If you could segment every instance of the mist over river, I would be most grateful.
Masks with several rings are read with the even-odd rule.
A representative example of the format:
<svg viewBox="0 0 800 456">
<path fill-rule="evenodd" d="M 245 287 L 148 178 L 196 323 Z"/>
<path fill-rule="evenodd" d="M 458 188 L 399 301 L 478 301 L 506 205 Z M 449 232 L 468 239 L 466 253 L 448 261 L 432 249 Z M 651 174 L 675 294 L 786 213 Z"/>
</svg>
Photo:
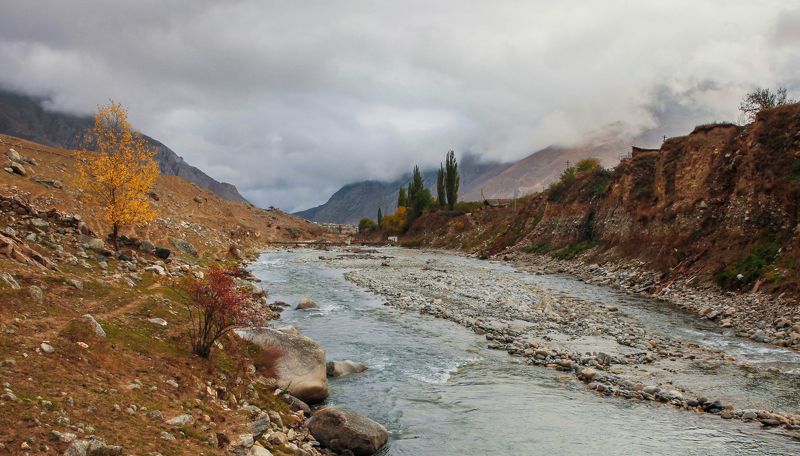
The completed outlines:
<svg viewBox="0 0 800 456">
<path fill-rule="evenodd" d="M 273 299 L 295 304 L 304 296 L 316 301 L 321 309 L 309 311 L 286 310 L 276 325 L 293 325 L 324 347 L 328 360 L 350 359 L 368 365 L 368 372 L 330 380 L 329 403 L 349 408 L 383 424 L 390 432 L 390 441 L 380 455 L 459 455 L 644 454 L 800 454 L 800 444 L 782 431 L 762 430 L 758 425 L 673 408 L 654 403 L 600 395 L 567 373 L 532 365 L 501 350 L 487 349 L 487 338 L 451 321 L 385 305 L 387 297 L 356 285 L 352 281 L 377 281 L 397 267 L 423 274 L 443 265 L 458 268 L 459 274 L 485 275 L 490 284 L 506 276 L 518 283 L 532 283 L 542 288 L 547 277 L 527 275 L 506 266 L 446 254 L 382 248 L 380 254 L 389 258 L 364 266 L 359 258 L 321 261 L 319 255 L 336 256 L 336 253 L 305 250 L 266 252 L 250 268 Z M 644 322 L 649 331 L 672 331 L 672 336 L 731 350 L 753 362 L 772 360 L 786 371 L 800 364 L 794 353 L 759 350 L 716 334 L 709 328 L 693 327 L 679 318 L 652 313 L 612 292 L 589 292 L 591 298 L 615 302 L 623 314 L 630 305 L 630 318 Z M 768 405 L 797 410 L 798 393 L 793 382 L 776 382 L 774 395 L 753 385 L 754 401 L 772 401 Z M 739 382 L 725 369 L 720 374 L 732 397 L 747 392 L 748 384 Z M 459 288 L 458 280 L 439 298 L 459 300 L 474 292 Z M 561 294 L 580 284 L 553 275 L 553 287 Z M 405 292 L 400 288 L 385 293 L 400 300 Z M 686 377 L 685 384 L 701 383 L 704 377 Z M 347 271 L 361 275 L 359 280 L 344 278 Z M 531 288 L 532 300 L 543 299 Z M 418 286 L 430 290 L 430 286 L 420 279 Z M 587 291 L 576 289 L 578 295 Z"/>
</svg>

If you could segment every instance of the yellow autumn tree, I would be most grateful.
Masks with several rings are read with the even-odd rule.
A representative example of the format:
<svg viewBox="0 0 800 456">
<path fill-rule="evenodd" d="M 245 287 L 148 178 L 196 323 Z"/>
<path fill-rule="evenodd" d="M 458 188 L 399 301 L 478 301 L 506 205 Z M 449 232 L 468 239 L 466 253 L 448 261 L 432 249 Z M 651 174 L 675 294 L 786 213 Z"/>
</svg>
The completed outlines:
<svg viewBox="0 0 800 456">
<path fill-rule="evenodd" d="M 127 117 L 127 111 L 120 103 L 110 100 L 109 105 L 99 106 L 94 118 L 94 126 L 89 132 L 95 151 L 79 151 L 79 186 L 83 191 L 88 201 L 101 207 L 104 220 L 111 226 L 111 238 L 115 249 L 118 249 L 118 236 L 121 228 L 143 224 L 153 220 L 156 214 L 149 202 L 149 193 L 159 174 L 158 165 L 154 158 L 155 152 L 149 148 L 143 137 L 132 129 Z"/>
</svg>

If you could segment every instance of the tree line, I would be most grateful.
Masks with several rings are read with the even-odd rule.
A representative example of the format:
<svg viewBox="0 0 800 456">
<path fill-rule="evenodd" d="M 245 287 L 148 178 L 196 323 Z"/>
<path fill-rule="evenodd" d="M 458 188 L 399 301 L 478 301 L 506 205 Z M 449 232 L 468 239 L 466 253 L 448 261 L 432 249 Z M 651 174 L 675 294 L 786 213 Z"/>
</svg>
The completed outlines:
<svg viewBox="0 0 800 456">
<path fill-rule="evenodd" d="M 458 195 L 460 184 L 460 178 L 457 161 L 454 153 L 451 149 L 446 155 L 444 163 L 440 163 L 440 167 L 437 173 L 436 192 L 436 199 L 425 185 L 425 181 L 418 165 L 414 166 L 410 180 L 407 186 L 401 186 L 398 191 L 397 208 L 393 214 L 384 216 L 381 208 L 378 208 L 377 223 L 371 218 L 363 218 L 359 223 L 359 232 L 364 233 L 380 229 L 388 232 L 401 233 L 405 231 L 411 223 L 432 208 L 447 208 L 453 211 L 458 201 Z"/>
</svg>

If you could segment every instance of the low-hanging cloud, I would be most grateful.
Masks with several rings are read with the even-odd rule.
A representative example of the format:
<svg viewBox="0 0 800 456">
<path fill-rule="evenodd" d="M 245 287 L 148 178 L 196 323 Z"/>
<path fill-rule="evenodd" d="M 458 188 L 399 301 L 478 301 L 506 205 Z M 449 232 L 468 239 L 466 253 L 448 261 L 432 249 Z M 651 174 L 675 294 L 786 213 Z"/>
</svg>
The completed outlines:
<svg viewBox="0 0 800 456">
<path fill-rule="evenodd" d="M 514 160 L 553 143 L 575 143 L 613 123 L 632 135 L 648 132 L 667 135 L 681 133 L 698 121 L 737 120 L 738 99 L 754 85 L 800 89 L 800 37 L 797 33 L 800 10 L 781 1 L 640 1 L 357 2 L 215 1 L 190 0 L 129 2 L 40 0 L 5 0 L 0 18 L 0 85 L 51 98 L 50 108 L 87 114 L 110 97 L 125 103 L 136 126 L 164 143 L 215 178 L 235 183 L 243 194 L 261 206 L 274 205 L 293 210 L 321 203 L 343 183 L 369 178 L 388 179 L 405 171 L 414 163 L 433 165 L 450 149 L 476 152 L 489 159 Z"/>
</svg>

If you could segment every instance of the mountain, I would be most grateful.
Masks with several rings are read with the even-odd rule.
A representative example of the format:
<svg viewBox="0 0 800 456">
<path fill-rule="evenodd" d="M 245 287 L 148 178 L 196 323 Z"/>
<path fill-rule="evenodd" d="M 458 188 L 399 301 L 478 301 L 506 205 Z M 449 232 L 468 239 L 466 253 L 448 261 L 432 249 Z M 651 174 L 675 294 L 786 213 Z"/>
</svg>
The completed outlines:
<svg viewBox="0 0 800 456">
<path fill-rule="evenodd" d="M 466 154 L 458 161 L 461 178 L 460 201 L 480 201 L 485 198 L 502 199 L 520 196 L 542 190 L 559 177 L 569 162 L 574 163 L 586 157 L 597 157 L 605 167 L 610 167 L 617 163 L 621 154 L 629 150 L 629 143 L 612 134 L 606 137 L 596 137 L 582 145 L 569 147 L 553 146 L 540 150 L 514 163 L 484 162 L 475 154 Z M 390 182 L 384 182 L 371 180 L 347 184 L 331 196 L 327 202 L 319 206 L 295 213 L 311 221 L 356 224 L 363 217 L 375 218 L 379 206 L 385 215 L 394 211 L 399 187 L 408 183 L 411 175 L 406 175 L 401 178 Z M 423 171 L 426 186 L 435 193 L 436 169 Z"/>
<path fill-rule="evenodd" d="M 543 190 L 552 182 L 558 179 L 562 171 L 566 168 L 568 163 L 575 163 L 582 159 L 590 157 L 598 158 L 605 167 L 610 167 L 619 162 L 620 155 L 629 150 L 629 144 L 615 136 L 600 138 L 595 138 L 582 145 L 573 147 L 551 146 L 536 152 L 518 161 L 507 166 L 499 172 L 488 176 L 481 182 L 474 182 L 462 189 L 461 198 L 466 201 L 479 201 L 484 198 L 495 199 L 503 199 L 521 196 Z"/>
<path fill-rule="evenodd" d="M 7 134 L 47 145 L 70 149 L 81 149 L 84 131 L 93 125 L 93 117 L 48 111 L 43 106 L 44 99 L 20 94 L 5 90 L 0 90 L 0 133 Z M 189 164 L 164 144 L 148 136 L 142 135 L 156 151 L 156 159 L 162 174 L 179 176 L 228 200 L 247 201 L 232 184 L 217 181 L 199 169 Z"/>
<path fill-rule="evenodd" d="M 357 224 L 360 219 L 366 217 L 375 219 L 377 215 L 377 208 L 381 208 L 384 214 L 389 214 L 395 211 L 399 188 L 408 184 L 410 177 L 409 173 L 400 178 L 389 182 L 370 180 L 347 184 L 332 195 L 327 202 L 318 206 L 294 214 L 312 221 L 336 223 Z M 459 167 L 462 191 L 487 180 L 506 169 L 510 165 L 493 162 L 481 162 L 478 156 L 473 154 L 467 154 L 460 159 Z M 435 196 L 435 187 L 437 175 L 437 169 L 423 170 L 423 176 L 426 185 Z"/>
</svg>

